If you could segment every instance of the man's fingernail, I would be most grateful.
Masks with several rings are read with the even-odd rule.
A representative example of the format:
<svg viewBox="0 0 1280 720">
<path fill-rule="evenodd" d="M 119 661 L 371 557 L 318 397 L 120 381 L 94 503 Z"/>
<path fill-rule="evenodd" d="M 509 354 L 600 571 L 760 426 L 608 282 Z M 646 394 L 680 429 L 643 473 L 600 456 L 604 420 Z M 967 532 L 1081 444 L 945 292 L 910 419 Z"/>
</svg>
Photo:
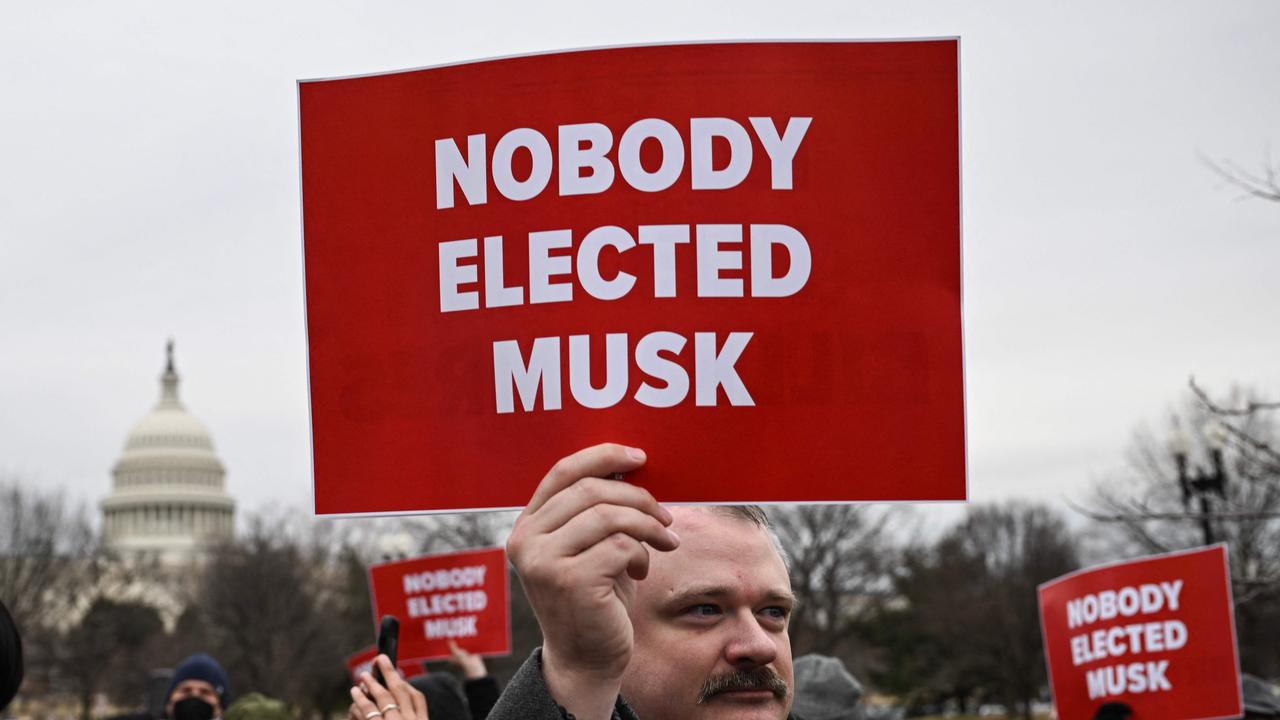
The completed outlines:
<svg viewBox="0 0 1280 720">
<path fill-rule="evenodd" d="M 629 458 L 636 461 L 644 461 L 646 458 L 644 451 L 638 448 L 631 447 L 627 447 L 626 452 Z"/>
<path fill-rule="evenodd" d="M 672 530 L 667 527 L 666 531 L 672 543 L 676 545 L 680 544 L 680 539 L 679 535 Z"/>
</svg>

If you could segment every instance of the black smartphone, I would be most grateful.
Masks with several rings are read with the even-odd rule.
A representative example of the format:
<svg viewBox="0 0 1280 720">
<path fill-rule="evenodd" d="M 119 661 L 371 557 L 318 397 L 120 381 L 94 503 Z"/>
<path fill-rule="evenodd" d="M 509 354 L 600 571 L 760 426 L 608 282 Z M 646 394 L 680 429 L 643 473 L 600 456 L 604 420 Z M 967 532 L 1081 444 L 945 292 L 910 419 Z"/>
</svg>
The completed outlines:
<svg viewBox="0 0 1280 720">
<path fill-rule="evenodd" d="M 395 616 L 385 615 L 381 620 L 377 641 L 378 652 L 387 656 L 394 668 L 397 662 L 397 655 L 399 624 L 398 620 Z M 386 682 L 378 665 L 374 664 L 372 676 L 381 684 L 385 686 Z"/>
</svg>

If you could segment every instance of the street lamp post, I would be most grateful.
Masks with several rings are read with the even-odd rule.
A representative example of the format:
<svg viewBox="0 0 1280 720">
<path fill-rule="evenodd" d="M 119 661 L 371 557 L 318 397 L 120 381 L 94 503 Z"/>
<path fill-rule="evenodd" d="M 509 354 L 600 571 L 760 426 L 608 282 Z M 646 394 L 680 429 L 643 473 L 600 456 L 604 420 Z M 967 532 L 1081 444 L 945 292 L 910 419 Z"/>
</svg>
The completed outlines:
<svg viewBox="0 0 1280 720">
<path fill-rule="evenodd" d="M 1198 500 L 1200 517 L 1205 546 L 1214 543 L 1214 533 L 1211 518 L 1210 494 L 1216 494 L 1220 499 L 1225 500 L 1227 479 L 1223 459 L 1223 447 L 1225 443 L 1225 430 L 1215 422 L 1206 433 L 1210 452 L 1211 468 L 1207 469 L 1189 463 L 1190 439 L 1179 429 L 1175 429 L 1173 448 L 1184 509 L 1190 515 L 1193 497 Z"/>
</svg>

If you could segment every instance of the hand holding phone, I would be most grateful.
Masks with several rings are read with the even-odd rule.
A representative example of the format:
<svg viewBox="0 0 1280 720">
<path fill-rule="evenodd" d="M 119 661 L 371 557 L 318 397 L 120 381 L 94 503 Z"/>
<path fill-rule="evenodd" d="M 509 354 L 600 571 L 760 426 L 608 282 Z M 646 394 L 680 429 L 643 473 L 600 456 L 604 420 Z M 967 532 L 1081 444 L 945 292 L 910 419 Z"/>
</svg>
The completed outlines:
<svg viewBox="0 0 1280 720">
<path fill-rule="evenodd" d="M 397 657 L 399 622 L 395 616 L 385 615 L 381 620 L 377 641 L 378 652 L 387 656 L 393 668 L 397 666 Z M 385 686 L 386 682 L 376 662 L 373 669 L 373 678 Z"/>
<path fill-rule="evenodd" d="M 360 674 L 359 683 L 350 689 L 351 703 L 345 720 L 428 720 L 427 702 L 423 693 L 402 678 L 388 656 L 381 654 L 375 658 L 371 671 Z M 394 655 L 395 649 L 391 641 L 397 635 L 398 625 L 392 618 L 394 624 L 381 630 L 379 648 Z"/>
</svg>

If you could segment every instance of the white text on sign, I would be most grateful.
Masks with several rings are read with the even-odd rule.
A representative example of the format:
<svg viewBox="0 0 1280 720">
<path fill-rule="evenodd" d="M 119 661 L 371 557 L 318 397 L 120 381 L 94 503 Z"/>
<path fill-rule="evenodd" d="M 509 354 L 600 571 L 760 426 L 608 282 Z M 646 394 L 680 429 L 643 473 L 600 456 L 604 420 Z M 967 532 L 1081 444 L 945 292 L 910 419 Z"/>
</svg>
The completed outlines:
<svg viewBox="0 0 1280 720">
<path fill-rule="evenodd" d="M 1073 665 L 1078 666 L 1109 658 L 1179 650 L 1187 644 L 1188 633 L 1185 623 L 1177 619 L 1159 621 L 1138 622 L 1085 632 L 1069 638 Z M 1066 608 L 1069 628 L 1074 629 L 1105 621 L 1179 611 L 1183 580 L 1177 579 L 1169 582 L 1147 583 L 1089 594 L 1068 601 Z M 1167 677 L 1169 660 L 1158 660 L 1115 664 L 1089 670 L 1085 676 L 1090 700 L 1121 695 L 1168 691 L 1173 687 Z"/>
<path fill-rule="evenodd" d="M 488 605 L 488 595 L 483 589 L 470 589 L 483 585 L 487 567 L 482 565 L 429 571 L 403 576 L 403 582 L 409 619 L 428 617 L 423 623 L 423 634 L 428 639 L 474 637 L 477 633 L 477 613 L 482 612 Z M 458 613 L 472 613 L 464 616 Z M 453 617 L 437 617 L 443 615 Z"/>
<path fill-rule="evenodd" d="M 489 163 L 486 134 L 468 135 L 466 158 L 453 138 L 435 140 L 436 209 L 455 207 L 455 182 L 470 206 L 488 202 L 488 169 L 499 193 L 508 200 L 523 201 L 537 196 L 548 186 L 555 162 L 550 142 L 541 132 L 531 128 L 516 128 L 504 134 L 495 146 Z M 638 120 L 625 130 L 617 147 L 618 171 L 629 186 L 642 192 L 658 192 L 672 187 L 685 167 L 685 141 L 673 123 L 657 118 Z M 753 163 L 753 145 L 745 127 L 730 118 L 693 118 L 689 121 L 691 186 L 695 190 L 721 190 L 735 187 L 747 177 Z M 601 122 L 558 126 L 559 195 L 564 196 L 602 193 L 609 189 L 616 178 L 614 163 L 606 156 L 613 148 L 613 131 Z M 772 118 L 753 117 L 748 120 L 771 163 L 771 188 L 784 191 L 792 188 L 792 162 L 812 120 L 807 117 L 791 117 L 780 135 Z M 648 141 L 658 142 L 663 157 L 658 168 L 650 172 L 640 161 L 641 148 Z M 731 155 L 726 167 L 715 169 L 712 160 L 712 145 L 716 138 L 727 141 Z M 518 151 L 526 151 L 532 160 L 529 177 L 517 180 L 512 160 Z"/>
<path fill-rule="evenodd" d="M 478 281 L 478 265 L 464 262 L 478 257 L 479 244 L 476 238 L 443 242 L 438 245 L 440 310 L 445 313 L 481 309 L 481 287 L 485 308 L 574 301 L 575 283 L 557 278 L 575 277 L 580 288 L 596 300 L 612 301 L 628 296 L 637 285 L 637 276 L 623 271 L 608 279 L 599 270 L 600 254 L 608 247 L 620 255 L 640 246 L 651 246 L 652 277 L 651 284 L 653 298 L 676 298 L 678 273 L 675 246 L 690 243 L 690 225 L 639 226 L 635 237 L 624 228 L 606 225 L 588 232 L 573 255 L 552 253 L 573 247 L 571 230 L 533 231 L 528 238 L 528 288 L 506 285 L 503 236 L 484 237 L 484 283 Z M 724 272 L 743 269 L 743 251 L 734 247 L 743 243 L 743 225 L 706 224 L 694 226 L 696 295 L 703 298 L 762 297 L 788 297 L 802 290 L 809 279 L 812 261 L 808 242 L 799 231 L 786 225 L 752 224 L 748 231 L 750 273 L 747 278 L 724 277 Z M 779 276 L 773 269 L 774 248 L 786 250 L 789 268 Z M 477 284 L 475 291 L 462 289 Z"/>
<path fill-rule="evenodd" d="M 813 264 L 809 243 L 801 231 L 783 224 L 695 224 L 639 225 L 635 231 L 609 224 L 590 230 L 576 243 L 571 229 L 534 230 L 527 234 L 528 286 L 508 285 L 503 235 L 479 237 L 438 242 L 439 303 L 441 313 L 574 301 L 576 288 L 597 301 L 616 301 L 634 292 L 640 278 L 623 269 L 604 277 L 600 258 L 648 252 L 641 264 L 652 268 L 648 284 L 654 298 L 676 298 L 678 293 L 677 246 L 693 243 L 697 298 L 785 298 L 799 293 L 809 280 Z M 523 412 L 534 412 L 540 392 L 542 411 L 562 409 L 561 359 L 567 353 L 569 392 L 580 407 L 600 410 L 620 404 L 629 389 L 631 360 L 646 379 L 632 396 L 637 403 L 654 408 L 671 408 L 687 400 L 692 383 L 695 406 L 716 406 L 722 389 L 730 406 L 753 406 L 755 402 L 735 367 L 754 332 L 693 332 L 693 373 L 677 361 L 690 338 L 670 331 L 649 332 L 634 343 L 634 354 L 627 332 L 604 334 L 606 375 L 601 386 L 590 377 L 591 337 L 583 335 L 536 337 L 525 357 L 517 339 L 493 341 L 494 410 L 501 415 L 515 412 L 517 395 Z M 487 204 L 490 179 L 506 200 L 525 201 L 542 194 L 558 166 L 559 196 L 599 194 L 611 188 L 618 174 L 632 189 L 653 194 L 671 188 L 685 172 L 687 141 L 675 124 L 660 118 L 638 119 L 623 132 L 613 156 L 614 131 L 599 122 L 558 126 L 558 154 L 544 134 L 532 128 L 517 128 L 504 133 L 490 153 L 486 134 L 467 135 L 465 155 L 453 137 L 435 140 L 436 210 L 454 209 L 459 189 L 468 206 Z M 751 172 L 755 147 L 746 126 L 726 117 L 696 117 L 689 119 L 687 152 L 692 190 L 727 190 L 741 185 Z M 794 188 L 794 162 L 813 118 L 789 117 L 782 131 L 771 117 L 749 117 L 748 124 L 769 160 L 770 190 L 789 191 Z M 640 158 L 646 142 L 661 152 L 657 169 L 647 168 Z M 526 153 L 530 161 L 527 177 L 516 178 L 515 153 Z M 724 167 L 715 166 L 713 144 L 726 143 L 729 153 Z M 775 251 L 785 252 L 785 270 L 774 266 Z M 749 275 L 738 278 L 746 254 L 750 261 Z"/>
</svg>

